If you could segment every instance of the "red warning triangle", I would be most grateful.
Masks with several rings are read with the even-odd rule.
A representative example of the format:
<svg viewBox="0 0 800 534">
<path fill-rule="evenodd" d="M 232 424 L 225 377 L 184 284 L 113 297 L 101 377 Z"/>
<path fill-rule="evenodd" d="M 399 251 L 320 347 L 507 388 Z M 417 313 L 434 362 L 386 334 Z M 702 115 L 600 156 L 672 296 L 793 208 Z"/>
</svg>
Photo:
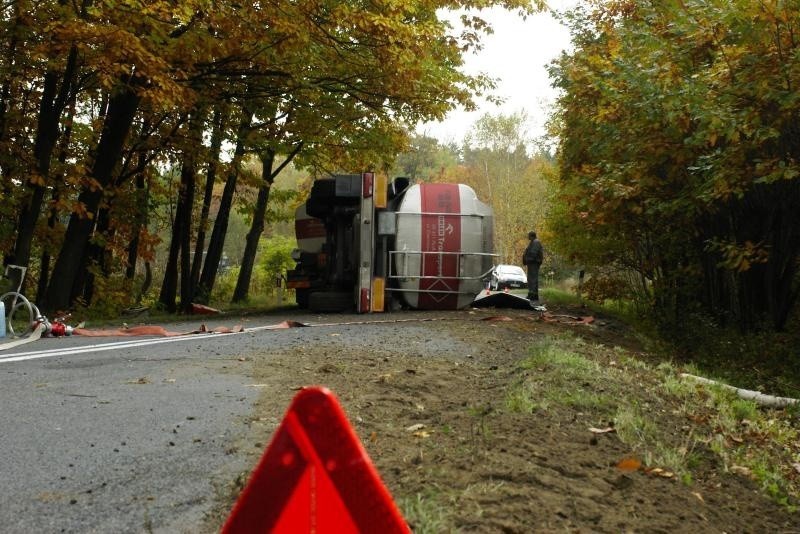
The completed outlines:
<svg viewBox="0 0 800 534">
<path fill-rule="evenodd" d="M 235 505 L 222 530 L 226 534 L 249 534 L 254 532 L 339 534 L 365 532 L 396 533 L 410 533 L 410 529 L 397 508 L 333 393 L 324 387 L 305 388 L 296 395 L 268 447 Z"/>
</svg>

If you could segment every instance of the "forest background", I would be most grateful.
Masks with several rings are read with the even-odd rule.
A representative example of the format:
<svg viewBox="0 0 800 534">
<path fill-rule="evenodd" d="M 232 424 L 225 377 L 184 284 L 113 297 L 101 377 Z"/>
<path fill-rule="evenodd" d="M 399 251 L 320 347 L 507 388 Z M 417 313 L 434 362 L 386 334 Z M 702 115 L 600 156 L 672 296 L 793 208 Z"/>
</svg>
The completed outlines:
<svg viewBox="0 0 800 534">
<path fill-rule="evenodd" d="M 462 73 L 463 55 L 476 50 L 489 27 L 479 9 L 498 5 L 525 17 L 544 6 L 523 0 L 481 1 L 268 2 L 243 5 L 237 2 L 109 0 L 6 2 L 0 10 L 0 246 L 6 263 L 28 266 L 24 289 L 45 312 L 78 308 L 109 315 L 141 303 L 189 313 L 192 302 L 251 302 L 273 291 L 275 277 L 288 266 L 288 251 L 294 246 L 289 221 L 313 178 L 330 172 L 370 170 L 417 180 L 469 183 L 495 209 L 498 262 L 518 263 L 529 230 L 537 229 L 549 253 L 543 273 L 555 282 L 586 271 L 585 295 L 599 302 L 622 302 L 637 315 L 652 317 L 663 331 L 732 328 L 742 333 L 796 332 L 800 235 L 800 175 L 798 1 L 727 2 L 620 0 L 587 0 L 562 17 L 572 32 L 573 48 L 551 64 L 550 75 L 561 96 L 552 110 L 548 139 L 529 139 L 525 112 L 481 117 L 458 145 L 413 134 L 416 123 L 440 119 L 457 106 L 473 107 L 475 97 L 491 95 L 493 80 Z M 463 28 L 455 29 L 439 14 L 461 8 Z"/>
</svg>

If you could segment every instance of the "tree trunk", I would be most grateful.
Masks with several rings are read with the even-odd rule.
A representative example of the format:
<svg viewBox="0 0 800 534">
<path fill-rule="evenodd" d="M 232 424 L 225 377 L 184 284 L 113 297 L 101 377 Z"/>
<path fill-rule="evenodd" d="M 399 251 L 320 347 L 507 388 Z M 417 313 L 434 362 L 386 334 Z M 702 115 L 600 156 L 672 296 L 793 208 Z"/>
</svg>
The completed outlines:
<svg viewBox="0 0 800 534">
<path fill-rule="evenodd" d="M 180 257 L 181 283 L 180 287 L 181 311 L 186 314 L 191 314 L 195 287 L 191 274 L 191 259 L 192 216 L 195 196 L 198 155 L 202 148 L 202 136 L 206 114 L 205 110 L 198 110 L 189 126 L 190 146 L 184 154 L 184 165 L 182 173 L 182 184 L 184 209 L 182 215 L 183 219 L 180 225 L 181 231 L 179 235 L 180 243 Z"/>
<path fill-rule="evenodd" d="M 0 197 L 7 202 L 13 199 L 19 187 L 14 182 L 21 175 L 20 165 L 14 152 L 14 148 L 7 140 L 15 134 L 11 131 L 16 125 L 14 119 L 9 120 L 8 114 L 18 104 L 17 85 L 20 78 L 20 58 L 25 52 L 24 42 L 27 25 L 24 19 L 28 16 L 20 16 L 24 11 L 19 2 L 13 2 L 5 8 L 4 16 L 8 22 L 5 26 L 6 30 L 2 37 L 3 64 L 2 73 L 2 87 L 0 91 L 0 148 L 2 152 L 0 156 Z M 18 214 L 9 213 L 4 210 L 0 210 L 0 227 L 6 228 L 17 224 Z M 3 265 L 15 264 L 13 244 L 3 250 Z M 10 121 L 12 128 L 8 128 Z"/>
<path fill-rule="evenodd" d="M 43 295 L 46 290 L 49 280 L 50 263 L 51 259 L 50 248 L 48 244 L 44 244 L 42 254 L 40 260 L 40 270 L 36 296 Z M 50 214 L 48 218 L 48 228 L 51 233 L 53 232 L 57 218 L 57 211 L 54 207 L 50 209 Z M 53 201 L 57 203 L 59 196 L 58 192 L 54 191 L 53 196 Z"/>
<path fill-rule="evenodd" d="M 183 185 L 184 201 L 184 209 L 182 215 L 183 219 L 180 225 L 180 262 L 181 276 L 180 295 L 181 311 L 186 314 L 191 314 L 194 289 L 191 276 L 191 235 L 192 227 L 191 223 L 195 192 L 196 165 L 194 161 L 192 161 L 188 172 Z"/>
<path fill-rule="evenodd" d="M 26 24 L 20 15 L 21 11 L 19 2 L 14 2 L 9 5 L 11 12 L 6 15 L 11 22 L 7 25 L 7 31 L 3 38 L 8 37 L 8 42 L 4 44 L 3 73 L 2 88 L 0 88 L 0 146 L 2 150 L 0 157 L 0 169 L 2 173 L 2 179 L 0 183 L 0 194 L 3 199 L 12 199 L 17 188 L 12 179 L 17 176 L 14 154 L 8 140 L 7 126 L 9 122 L 8 112 L 13 106 L 12 88 L 19 77 L 18 70 L 19 64 L 17 51 L 20 43 L 19 37 L 22 32 L 18 30 Z M 13 225 L 12 216 L 0 209 L 0 228 Z M 14 255 L 13 250 L 3 250 L 3 266 L 14 262 Z"/>
<path fill-rule="evenodd" d="M 149 261 L 145 261 L 144 267 L 145 271 L 145 275 L 140 291 L 137 296 L 136 301 L 137 305 L 141 303 L 141 298 L 146 294 L 150 287 L 152 283 L 152 273 L 151 264 Z"/>
<path fill-rule="evenodd" d="M 227 117 L 228 110 L 219 104 L 215 111 L 213 121 L 213 126 L 205 187 L 202 207 L 198 225 L 198 230 L 191 270 L 191 281 L 194 288 L 198 286 L 205 248 L 205 239 L 216 176 Z"/>
<path fill-rule="evenodd" d="M 83 262 L 84 266 L 79 270 L 70 299 L 70 303 L 81 297 L 85 305 L 90 305 L 93 301 L 95 285 L 95 280 L 98 274 L 108 275 L 105 265 L 105 256 L 108 249 L 106 240 L 110 224 L 110 216 L 108 206 L 99 209 L 95 216 L 96 223 L 93 234 L 89 241 Z"/>
<path fill-rule="evenodd" d="M 12 13 L 8 16 L 14 21 L 8 25 L 9 30 L 7 34 L 9 37 L 8 43 L 5 47 L 5 56 L 4 60 L 5 74 L 0 91 L 0 141 L 5 140 L 6 136 L 7 112 L 11 107 L 11 90 L 12 82 L 17 76 L 17 49 L 19 41 L 19 35 L 17 30 L 22 24 L 20 17 L 20 7 L 18 2 L 14 2 L 11 6 Z"/>
<path fill-rule="evenodd" d="M 262 183 L 260 187 L 252 219 L 251 227 L 246 237 L 246 242 L 237 282 L 232 299 L 233 304 L 247 300 L 258 244 L 265 227 L 264 221 L 271 187 L 274 181 L 272 171 L 275 155 L 274 151 L 268 150 L 262 156 Z"/>
<path fill-rule="evenodd" d="M 275 155 L 274 150 L 267 150 L 262 156 L 262 183 L 260 187 L 256 205 L 254 210 L 251 228 L 246 237 L 246 244 L 237 281 L 232 300 L 233 303 L 244 302 L 248 297 L 250 284 L 259 240 L 264 230 L 264 224 L 270 191 L 276 177 L 294 158 L 302 148 L 303 142 L 297 144 L 293 150 L 286 158 L 277 169 L 273 170 Z"/>
<path fill-rule="evenodd" d="M 192 116 L 188 128 L 188 143 L 183 152 L 183 163 L 181 169 L 181 180 L 167 263 L 159 301 L 171 313 L 177 312 L 176 299 L 178 288 L 178 274 L 180 270 L 181 288 L 181 311 L 190 313 L 193 289 L 190 276 L 191 219 L 194 200 L 197 152 L 200 148 L 203 123 L 203 114 L 197 110 Z"/>
<path fill-rule="evenodd" d="M 149 213 L 147 206 L 149 199 L 149 190 L 146 185 L 146 181 L 144 171 L 137 175 L 136 181 L 137 195 L 140 200 L 140 210 L 137 216 L 138 221 L 136 227 L 137 229 L 134 234 L 129 245 L 127 266 L 125 275 L 127 279 L 131 280 L 135 279 L 136 265 L 139 255 L 139 246 L 141 233 L 146 230 L 148 223 L 148 217 Z M 152 276 L 150 262 L 146 260 L 145 265 L 145 278 L 135 298 L 137 305 L 140 304 L 143 297 L 149 289 L 152 281 Z"/>
<path fill-rule="evenodd" d="M 227 177 L 218 212 L 213 229 L 198 286 L 196 300 L 203 304 L 207 304 L 214 284 L 223 250 L 232 203 L 242 158 L 245 152 L 245 142 L 252 120 L 253 112 L 245 108 L 237 132 L 237 142 L 230 172 Z"/>
<path fill-rule="evenodd" d="M 103 194 L 103 190 L 110 182 L 113 169 L 120 159 L 121 152 L 139 105 L 140 99 L 132 86 L 125 86 L 116 91 L 110 100 L 104 123 L 103 131 L 95 152 L 95 157 L 89 174 L 101 188 L 83 187 L 78 199 L 88 214 L 97 213 Z M 93 230 L 95 221 L 80 213 L 73 213 L 70 218 L 64 242 L 54 267 L 51 281 L 41 307 L 45 311 L 68 308 L 72 304 L 70 300 L 70 290 L 77 276 Z"/>
<path fill-rule="evenodd" d="M 796 181 L 772 184 L 772 198 L 766 201 L 764 211 L 768 213 L 771 222 L 766 231 L 771 248 L 769 261 L 765 267 L 762 297 L 766 299 L 764 307 L 768 312 L 775 330 L 780 331 L 785 329 L 797 301 L 800 290 L 800 282 L 797 275 L 800 255 L 800 215 L 797 210 L 797 202 L 800 197 L 800 185 Z"/>
<path fill-rule="evenodd" d="M 149 191 L 147 187 L 145 173 L 148 163 L 148 159 L 145 153 L 140 153 L 137 164 L 135 171 L 134 169 L 136 194 L 135 195 L 137 200 L 134 228 L 128 248 L 125 276 L 129 281 L 134 279 L 136 271 L 136 265 L 139 255 L 139 245 L 141 232 L 147 228 L 149 211 L 148 205 L 149 201 Z M 148 127 L 146 120 L 142 125 L 142 132 L 146 131 Z"/>
<path fill-rule="evenodd" d="M 181 183 L 174 220 L 172 226 L 172 232 L 167 260 L 159 298 L 159 303 L 164 309 L 170 313 L 174 313 L 177 311 L 176 300 L 178 281 L 178 258 L 180 250 L 180 244 L 181 226 L 185 219 L 183 212 L 185 208 L 185 204 L 183 200 L 184 193 L 183 174 L 182 171 Z"/>
<path fill-rule="evenodd" d="M 48 181 L 52 155 L 58 136 L 58 128 L 61 116 L 66 106 L 73 83 L 77 66 L 77 49 L 74 45 L 70 50 L 64 70 L 60 73 L 51 70 L 45 73 L 43 89 L 38 116 L 36 138 L 34 144 L 34 157 L 36 164 L 36 172 L 26 185 L 30 192 L 20 212 L 16 239 L 13 256 L 14 263 L 28 267 L 30 260 L 30 253 L 36 225 L 41 211 L 45 193 L 45 185 Z"/>
<path fill-rule="evenodd" d="M 53 244 L 52 240 L 59 214 L 56 205 L 60 198 L 63 187 L 63 176 L 60 184 L 55 184 L 52 195 L 53 204 L 49 211 L 48 224 L 48 235 L 42 245 L 42 254 L 40 260 L 40 274 L 36 292 L 37 298 L 45 293 L 49 282 L 51 255 Z M 61 139 L 58 161 L 62 164 L 66 162 L 68 154 L 68 149 L 71 138 L 74 117 L 76 110 L 76 95 L 73 93 L 70 99 L 68 113 L 66 117 L 65 124 L 64 133 Z"/>
</svg>

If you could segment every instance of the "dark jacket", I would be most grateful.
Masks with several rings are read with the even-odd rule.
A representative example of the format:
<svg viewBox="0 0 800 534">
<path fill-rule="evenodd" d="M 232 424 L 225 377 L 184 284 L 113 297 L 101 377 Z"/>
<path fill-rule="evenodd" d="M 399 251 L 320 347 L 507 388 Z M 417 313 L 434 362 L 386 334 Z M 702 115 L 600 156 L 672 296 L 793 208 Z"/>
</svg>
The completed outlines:
<svg viewBox="0 0 800 534">
<path fill-rule="evenodd" d="M 543 260 L 543 247 L 538 239 L 533 239 L 526 248 L 523 255 L 523 265 L 537 264 L 541 264 Z"/>
</svg>

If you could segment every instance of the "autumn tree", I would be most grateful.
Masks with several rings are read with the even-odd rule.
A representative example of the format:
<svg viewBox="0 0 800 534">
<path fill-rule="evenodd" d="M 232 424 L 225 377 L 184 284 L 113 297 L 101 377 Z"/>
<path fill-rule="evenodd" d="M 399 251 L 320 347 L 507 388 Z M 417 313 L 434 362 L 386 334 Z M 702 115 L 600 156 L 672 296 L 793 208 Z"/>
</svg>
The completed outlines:
<svg viewBox="0 0 800 534">
<path fill-rule="evenodd" d="M 415 182 L 422 181 L 446 181 L 446 172 L 458 164 L 460 157 L 460 151 L 458 147 L 453 145 L 443 145 L 435 138 L 424 135 L 416 135 L 410 139 L 408 147 L 399 154 L 392 172 L 395 175 L 406 176 Z"/>
<path fill-rule="evenodd" d="M 540 232 L 545 228 L 548 201 L 546 173 L 550 162 L 548 157 L 532 151 L 533 142 L 527 131 L 528 116 L 523 110 L 512 114 L 484 115 L 478 119 L 464 140 L 463 163 L 470 170 L 464 178 L 493 208 L 495 217 L 495 249 L 499 256 L 498 262 L 520 264 L 522 252 L 527 244 L 527 233 L 535 229 Z"/>
<path fill-rule="evenodd" d="M 418 122 L 440 119 L 456 105 L 471 106 L 471 97 L 492 86 L 486 78 L 462 73 L 462 55 L 476 48 L 488 27 L 477 12 L 464 12 L 464 30 L 457 33 L 438 15 L 438 10 L 500 6 L 526 14 L 541 5 L 526 0 L 470 1 L 419 0 L 409 3 L 381 1 L 364 4 L 328 1 L 247 3 L 188 1 L 147 0 L 70 2 L 51 0 L 37 3 L 11 2 L 2 6 L 0 52 L 0 175 L 4 201 L 0 211 L 0 238 L 7 260 L 24 264 L 40 277 L 37 301 L 44 310 L 67 309 L 80 299 L 87 303 L 95 297 L 98 278 L 107 279 L 123 270 L 130 281 L 138 258 L 152 250 L 152 237 L 147 227 L 159 170 L 173 166 L 184 170 L 181 188 L 169 202 L 183 207 L 177 219 L 164 301 L 172 307 L 172 288 L 180 275 L 181 306 L 193 300 L 198 284 L 208 293 L 215 275 L 242 160 L 251 153 L 287 159 L 298 146 L 297 163 L 319 171 L 345 167 L 386 169 L 407 139 L 407 130 Z M 226 184 L 219 212 L 211 214 L 208 196 L 219 176 Z M 204 199 L 197 202 L 190 198 L 203 170 L 205 175 Z M 235 148 L 232 161 L 221 161 L 224 142 Z M 204 251 L 205 230 L 214 218 L 209 247 Z M 259 135 L 280 123 L 280 135 Z"/>
<path fill-rule="evenodd" d="M 69 29 L 75 20 L 85 17 L 87 4 L 69 4 L 62 0 L 58 2 L 44 2 L 33 14 L 24 3 L 13 2 L 3 9 L 10 12 L 3 18 L 8 30 L 7 52 L 4 65 L 5 69 L 2 92 L 2 116 L 0 120 L 0 140 L 4 140 L 6 149 L 11 144 L 22 143 L 17 149 L 3 150 L 7 156 L 4 161 L 3 174 L 6 180 L 19 180 L 26 184 L 25 191 L 17 196 L 19 209 L 15 241 L 8 260 L 27 266 L 31 255 L 31 245 L 50 179 L 51 164 L 59 135 L 59 125 L 76 86 L 80 60 L 77 47 Z M 30 111 L 30 129 L 35 132 L 32 142 L 25 133 L 26 109 Z M 37 36 L 37 31 L 41 24 L 49 24 L 53 30 L 46 36 Z M 18 113 L 19 122 L 9 120 L 12 113 Z M 36 80 L 26 87 L 25 80 Z M 40 78 L 37 68 L 44 69 Z M 8 194 L 13 190 L 6 186 Z M 14 198 L 13 193 L 5 198 Z"/>
<path fill-rule="evenodd" d="M 688 309 L 702 310 L 747 329 L 757 328 L 765 318 L 776 328 L 783 329 L 800 291 L 797 256 L 800 251 L 800 216 L 796 207 L 800 198 L 797 132 L 798 101 L 794 96 L 798 81 L 796 29 L 800 20 L 797 2 L 690 3 L 642 1 L 592 2 L 591 8 L 571 14 L 575 51 L 561 57 L 552 70 L 556 85 L 562 89 L 558 122 L 561 197 L 557 223 L 561 249 L 590 266 L 616 266 L 616 273 L 636 273 L 638 294 L 648 297 L 663 317 L 679 321 Z"/>
<path fill-rule="evenodd" d="M 307 66 L 299 85 L 281 99 L 272 99 L 266 102 L 267 114 L 260 118 L 265 125 L 267 149 L 261 153 L 266 166 L 281 152 L 289 162 L 296 154 L 298 165 L 325 170 L 371 168 L 388 169 L 395 155 L 408 142 L 404 126 L 439 116 L 456 102 L 469 103 L 469 91 L 480 87 L 483 81 L 467 78 L 455 70 L 442 69 L 442 59 L 457 59 L 454 41 L 446 37 L 447 26 L 437 18 L 434 6 L 426 4 L 411 7 L 377 3 L 354 10 L 351 5 L 341 4 L 330 10 L 325 6 L 325 17 L 296 18 L 306 26 L 303 58 Z M 258 228 L 266 200 L 257 204 L 246 255 L 233 300 L 243 300 L 256 247 Z M 276 173 L 265 173 L 260 195 L 266 199 Z M 481 27 L 478 21 L 470 19 L 469 32 Z M 388 28 L 393 38 L 387 40 L 384 33 Z"/>
</svg>

